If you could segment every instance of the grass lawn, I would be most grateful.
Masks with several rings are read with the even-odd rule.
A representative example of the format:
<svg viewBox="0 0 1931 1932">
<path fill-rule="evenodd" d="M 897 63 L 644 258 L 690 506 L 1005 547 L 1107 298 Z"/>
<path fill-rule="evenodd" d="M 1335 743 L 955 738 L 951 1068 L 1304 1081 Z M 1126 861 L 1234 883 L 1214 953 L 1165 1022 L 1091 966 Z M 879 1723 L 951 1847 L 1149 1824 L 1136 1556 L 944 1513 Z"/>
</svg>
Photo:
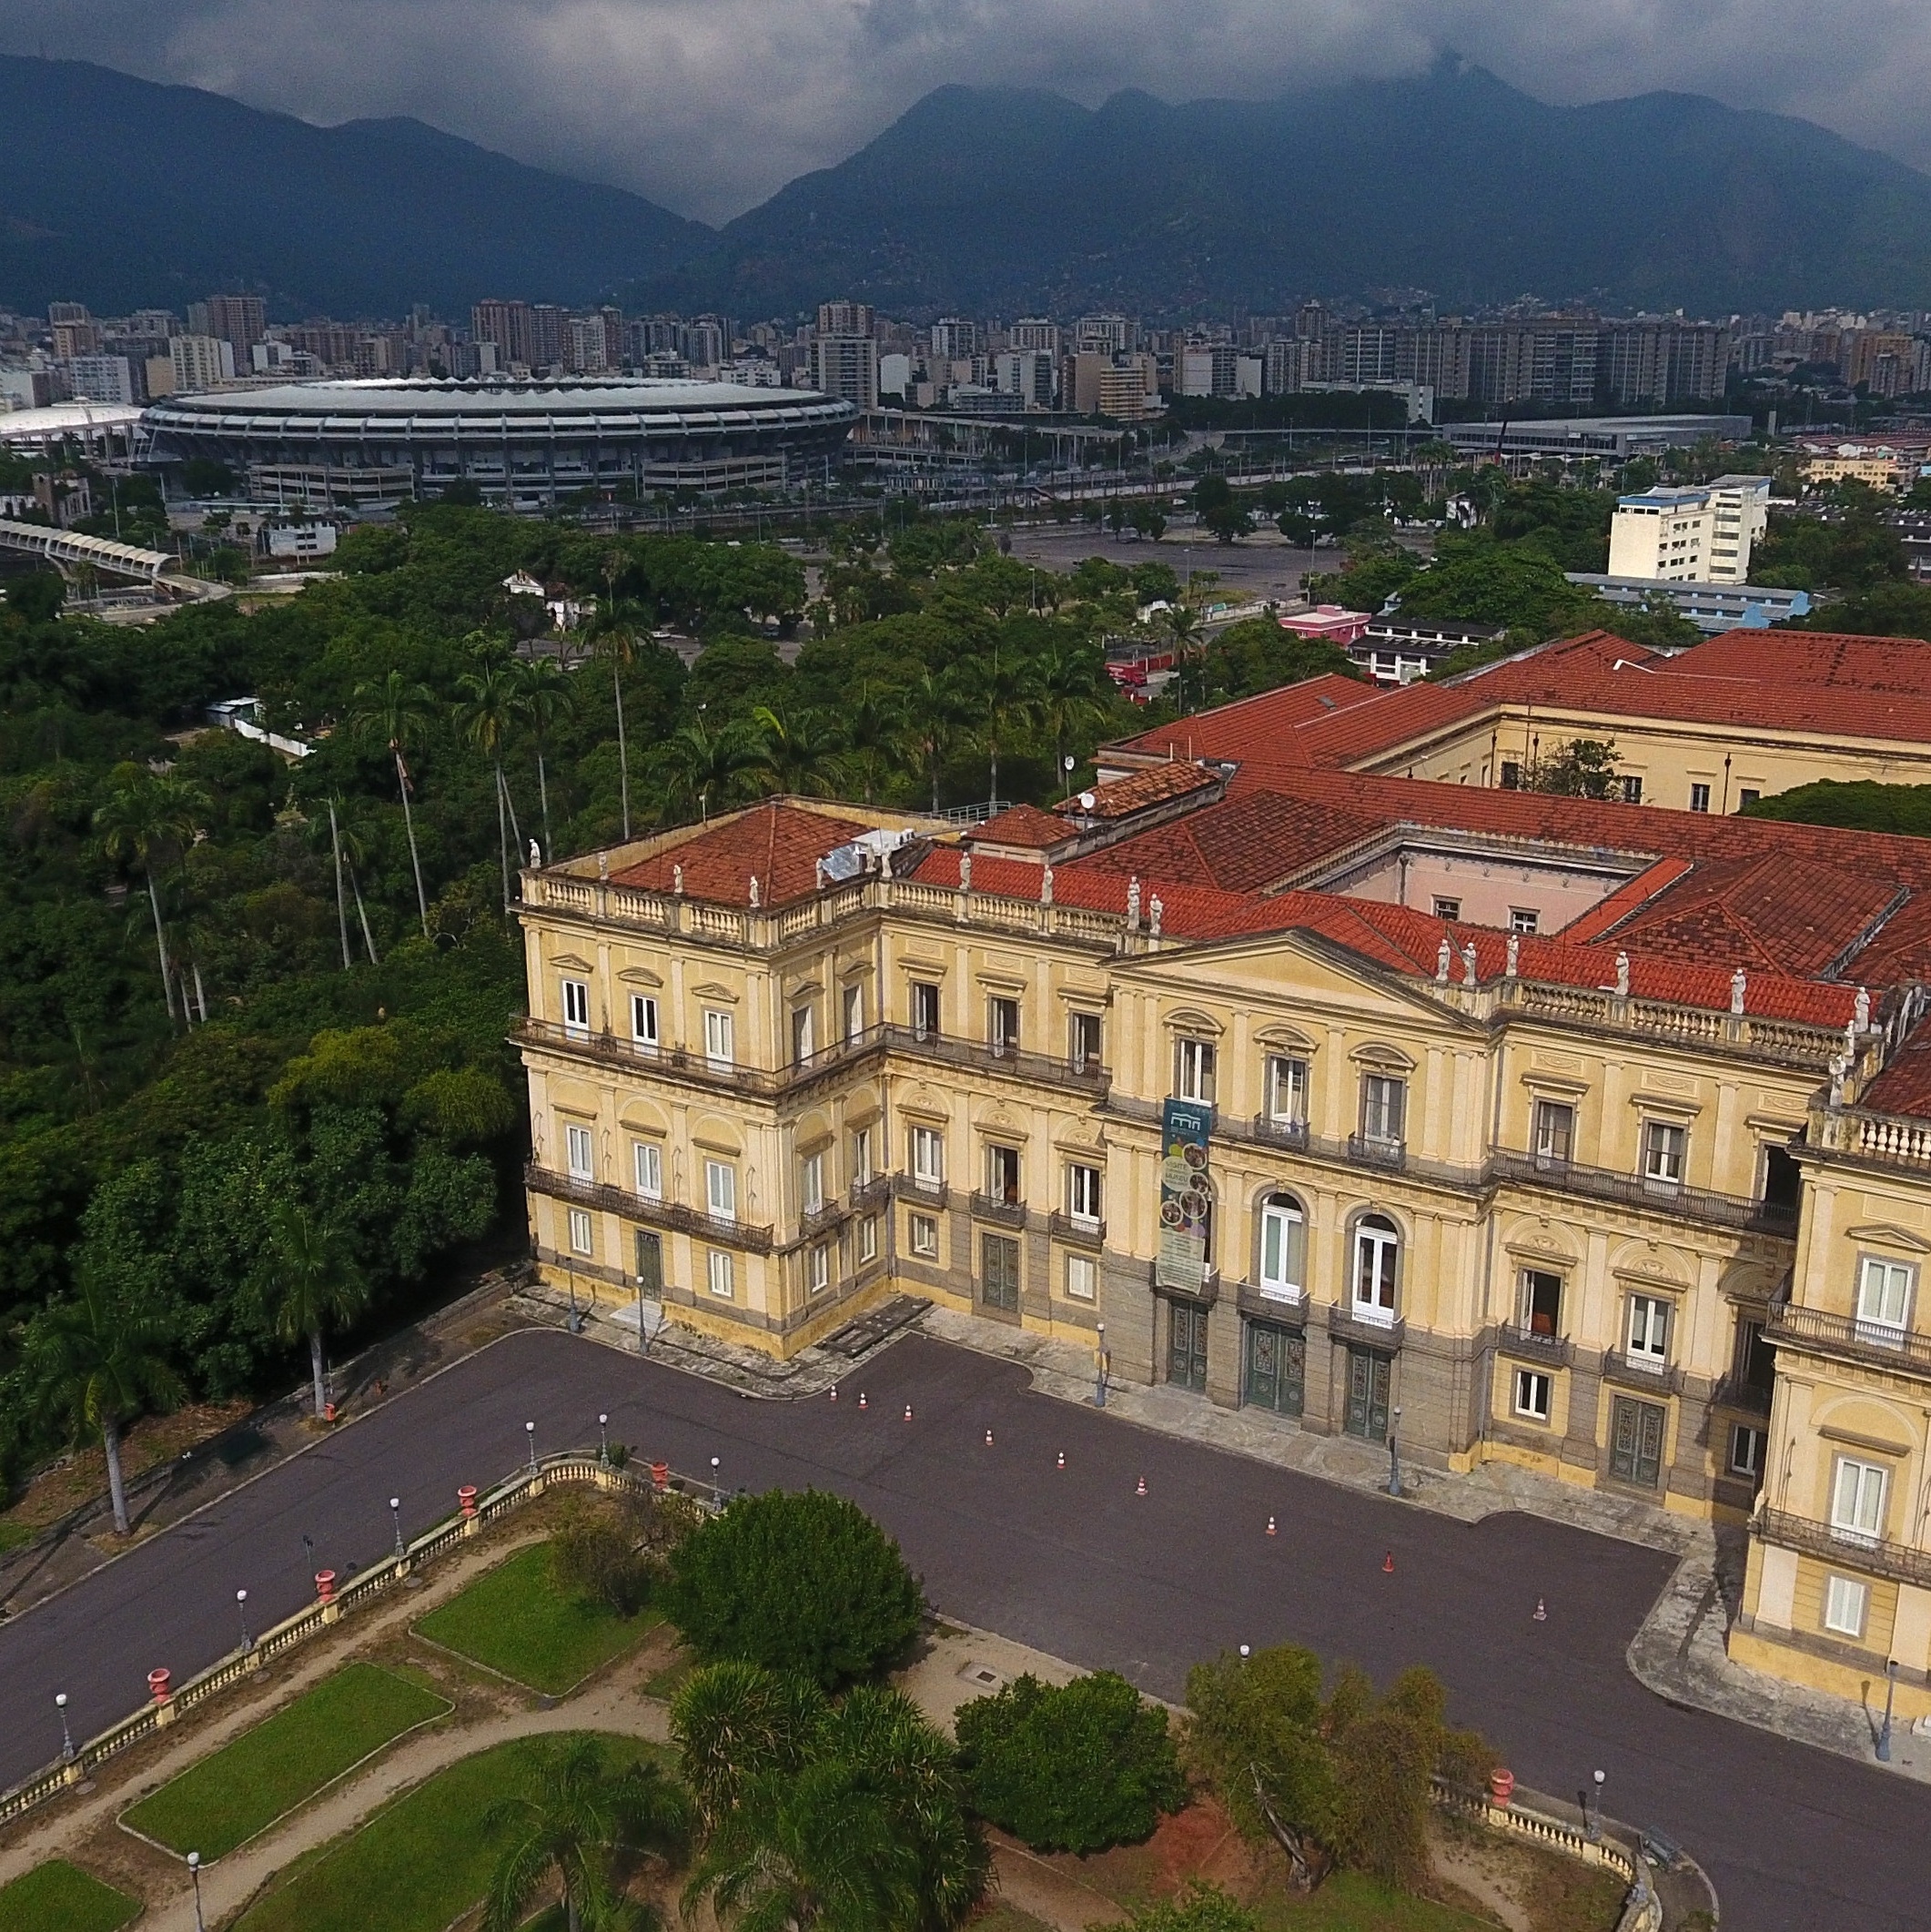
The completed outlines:
<svg viewBox="0 0 1931 1932">
<path fill-rule="evenodd" d="M 1255 1908 L 1263 1932 L 1493 1932 L 1492 1922 L 1417 1896 L 1386 1890 L 1373 1878 L 1357 1872 L 1336 1873 L 1307 1898 L 1290 1898 L 1283 1895 L 1262 1899 Z"/>
<path fill-rule="evenodd" d="M 527 1547 L 477 1579 L 414 1625 L 422 1636 L 538 1692 L 561 1695 L 602 1664 L 628 1649 L 662 1619 L 648 1608 L 630 1619 L 622 1618 L 591 1598 L 568 1593 L 553 1580 L 550 1543 L 544 1541 Z"/>
<path fill-rule="evenodd" d="M 479 1818 L 492 1804 L 522 1789 L 534 1753 L 552 1740 L 523 1740 L 505 1744 L 454 1764 L 407 1793 L 355 1831 L 299 1865 L 241 1917 L 234 1932 L 441 1932 L 481 1898 L 487 1887 L 498 1848 L 479 1828 Z M 605 1741 L 613 1763 L 630 1762 L 650 1752 L 637 1740 L 612 1737 Z"/>
<path fill-rule="evenodd" d="M 41 1865 L 0 1889 L 0 1932 L 116 1932 L 140 1911 L 141 1904 L 65 1862 L 56 1859 Z"/>
<path fill-rule="evenodd" d="M 362 1662 L 350 1664 L 133 1806 L 123 1816 L 128 1826 L 181 1855 L 195 1849 L 207 1861 L 231 1851 L 399 1735 L 451 1708 L 447 1700 L 388 1670 Z"/>
</svg>

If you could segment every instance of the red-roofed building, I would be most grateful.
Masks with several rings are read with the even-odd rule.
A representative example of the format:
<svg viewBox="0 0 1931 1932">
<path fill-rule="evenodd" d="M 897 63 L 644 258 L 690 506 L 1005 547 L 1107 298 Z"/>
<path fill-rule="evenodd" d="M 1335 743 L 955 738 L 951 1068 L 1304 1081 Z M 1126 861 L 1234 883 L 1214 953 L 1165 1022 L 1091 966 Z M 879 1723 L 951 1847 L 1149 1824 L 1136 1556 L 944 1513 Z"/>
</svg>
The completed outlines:
<svg viewBox="0 0 1931 1932">
<path fill-rule="evenodd" d="M 1918 1289 L 1931 1239 L 1931 842 L 1737 816 L 1740 796 L 1837 768 L 1905 774 L 1931 756 L 1931 705 L 1901 668 L 1931 645 L 1857 638 L 1721 638 L 1673 660 L 1593 632 L 1453 682 L 1390 691 L 1328 677 L 1165 726 L 1103 752 L 1093 790 L 1052 810 L 1020 804 L 972 829 L 850 804 L 782 800 L 525 875 L 531 1222 L 545 1280 L 593 1294 L 611 1320 L 642 1298 L 707 1334 L 789 1355 L 900 1292 L 1090 1347 L 1104 1320 L 1111 1374 L 1245 1410 L 1262 1425 L 1385 1441 L 1399 1404 L 1403 1448 L 1443 1482 L 1490 1460 L 1752 1527 L 1744 1609 L 1729 1638 L 1739 1660 L 1844 1690 L 1896 1657 L 1902 1708 L 1931 1710 L 1931 1532 L 1907 1502 L 1931 1482 L 1931 1317 Z M 1613 736 L 1635 801 L 1562 797 L 1506 784 L 1577 734 Z"/>
</svg>

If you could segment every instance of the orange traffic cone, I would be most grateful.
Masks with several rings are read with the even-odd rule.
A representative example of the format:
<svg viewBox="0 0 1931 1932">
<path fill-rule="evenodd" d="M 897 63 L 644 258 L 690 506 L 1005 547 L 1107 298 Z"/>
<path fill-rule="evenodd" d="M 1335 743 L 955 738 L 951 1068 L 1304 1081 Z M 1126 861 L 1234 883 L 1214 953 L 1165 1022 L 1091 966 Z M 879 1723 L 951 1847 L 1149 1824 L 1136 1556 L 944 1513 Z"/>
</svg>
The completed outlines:
<svg viewBox="0 0 1931 1932">
<path fill-rule="evenodd" d="M 1271 1537 L 1277 1534 L 1276 1518 L 1270 1513 L 1267 1522 L 1266 1534 Z"/>
<path fill-rule="evenodd" d="M 1532 1621 L 1542 1622 L 1547 1620 L 1547 1613 L 1543 1599 L 1539 1595 Z"/>
<path fill-rule="evenodd" d="M 1137 1482 L 1136 1493 L 1140 1496 L 1145 1496 L 1147 1492 L 1147 1488 L 1145 1477 L 1141 1475 Z"/>
<path fill-rule="evenodd" d="M 907 1422 L 913 1421 L 913 1406 L 908 1402 L 905 1409 L 904 1420 Z"/>
<path fill-rule="evenodd" d="M 1066 1466 L 1066 1461 L 1065 1452 L 1062 1451 L 1057 1453 L 1056 1467 L 1062 1471 Z"/>
<path fill-rule="evenodd" d="M 1384 1573 L 1393 1573 L 1395 1569 L 1393 1552 L 1390 1549 L 1385 1556 L 1382 1567 Z"/>
<path fill-rule="evenodd" d="M 858 1405 L 862 1411 L 867 1405 L 867 1400 L 865 1392 L 861 1391 L 858 1400 Z"/>
<path fill-rule="evenodd" d="M 994 1432 L 991 1428 L 986 1428 L 985 1439 L 986 1446 L 994 1446 Z"/>
<path fill-rule="evenodd" d="M 838 1399 L 838 1388 L 834 1383 L 830 1390 L 830 1399 L 834 1404 Z"/>
</svg>

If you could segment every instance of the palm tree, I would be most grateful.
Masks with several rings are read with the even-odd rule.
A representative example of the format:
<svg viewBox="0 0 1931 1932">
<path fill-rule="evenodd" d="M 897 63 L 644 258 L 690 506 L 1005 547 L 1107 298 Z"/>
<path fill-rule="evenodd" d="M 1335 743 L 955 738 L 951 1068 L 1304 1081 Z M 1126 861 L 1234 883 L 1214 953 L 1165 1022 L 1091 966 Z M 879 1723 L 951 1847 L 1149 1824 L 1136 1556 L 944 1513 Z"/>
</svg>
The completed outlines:
<svg viewBox="0 0 1931 1932">
<path fill-rule="evenodd" d="M 561 1885 L 569 1932 L 614 1926 L 622 1908 L 612 1890 L 611 1866 L 622 1852 L 672 1851 L 684 1842 L 686 1811 L 682 1795 L 655 1765 L 645 1761 L 612 1775 L 598 1739 L 579 1735 L 545 1749 L 537 1761 L 533 1792 L 503 1799 L 485 1812 L 480 1822 L 485 1834 L 514 1830 L 492 1873 L 481 1920 L 482 1932 L 515 1932 L 544 1877 L 553 1873 Z M 634 1925 L 643 1914 L 634 1907 L 622 1916 Z"/>
<path fill-rule="evenodd" d="M 973 664 L 969 682 L 977 716 L 975 736 L 988 753 L 990 768 L 989 807 L 998 805 L 998 776 L 1001 745 L 1029 730 L 1039 713 L 1038 687 L 1034 664 L 1007 647 L 996 643 L 990 654 Z"/>
<path fill-rule="evenodd" d="M 111 791 L 92 816 L 101 853 L 116 865 L 139 867 L 145 877 L 152 912 L 160 972 L 170 1022 L 176 1018 L 172 973 L 158 894 L 157 869 L 170 853 L 179 853 L 194 842 L 210 802 L 197 786 L 170 775 L 156 776 L 129 763 L 115 769 Z"/>
<path fill-rule="evenodd" d="M 357 685 L 354 700 L 360 708 L 351 720 L 352 729 L 383 742 L 393 759 L 404 815 L 423 939 L 430 938 L 424 887 L 410 806 L 411 784 L 404 756 L 409 743 L 437 708 L 436 695 L 426 684 L 410 683 L 400 670 L 393 667 L 381 679 Z"/>
<path fill-rule="evenodd" d="M 863 1771 L 834 1756 L 809 1763 L 795 1772 L 762 1772 L 744 1780 L 737 1803 L 716 1820 L 683 1893 L 686 1918 L 705 1900 L 737 1932 L 894 1932 L 918 1917 L 919 1856 L 896 1830 L 890 1805 L 869 1787 Z"/>
<path fill-rule="evenodd" d="M 914 1848 L 918 1863 L 917 1890 L 921 1924 L 934 1932 L 959 1925 L 984 1891 L 989 1863 L 986 1844 L 967 1813 L 955 1748 L 905 1694 L 895 1689 L 863 1684 L 854 1687 L 829 1715 L 822 1735 L 822 1749 L 857 1767 L 869 1788 L 890 1808 L 900 1840 Z"/>
<path fill-rule="evenodd" d="M 324 1350 L 324 1330 L 350 1323 L 367 1304 L 370 1290 L 339 1229 L 297 1202 L 284 1201 L 273 1211 L 267 1263 L 269 1320 L 278 1339 L 290 1344 L 306 1338 L 310 1350 L 315 1420 L 323 1421 L 328 1405 Z"/>
<path fill-rule="evenodd" d="M 908 693 L 909 727 L 929 777 L 932 812 L 935 816 L 940 809 L 939 784 L 942 766 L 962 731 L 968 715 L 967 699 L 955 671 L 936 672 L 927 669 L 915 682 Z"/>
<path fill-rule="evenodd" d="M 1174 603 L 1164 615 L 1163 622 L 1174 644 L 1177 681 L 1184 693 L 1197 681 L 1198 667 L 1204 660 L 1204 644 L 1201 640 L 1198 612 L 1184 603 Z"/>
<path fill-rule="evenodd" d="M 1056 640 L 1036 658 L 1038 725 L 1054 739 L 1056 774 L 1063 774 L 1067 743 L 1082 739 L 1103 724 L 1107 715 L 1107 706 L 1097 693 L 1106 681 L 1102 652 L 1088 643 Z"/>
<path fill-rule="evenodd" d="M 519 712 L 533 738 L 537 759 L 545 859 L 553 856 L 547 791 L 546 747 L 551 731 L 575 712 L 575 693 L 567 673 L 555 657 L 541 656 L 514 662 Z"/>
<path fill-rule="evenodd" d="M 752 724 L 759 736 L 753 770 L 772 791 L 790 795 L 836 796 L 845 778 L 845 764 L 834 721 L 823 713 L 780 711 L 763 704 L 753 707 Z"/>
<path fill-rule="evenodd" d="M 76 1445 L 87 1433 L 98 1431 L 105 1450 L 115 1530 L 123 1537 L 130 1532 L 120 1455 L 121 1430 L 150 1404 L 168 1408 L 181 1401 L 185 1388 L 165 1352 L 173 1330 L 162 1309 L 145 1294 L 111 1295 L 90 1269 L 83 1271 L 76 1299 L 50 1306 L 27 1325 L 26 1385 L 40 1420 L 63 1421 Z"/>
<path fill-rule="evenodd" d="M 512 831 L 521 839 L 503 773 L 502 759 L 521 713 L 519 680 L 508 659 L 479 658 L 478 668 L 457 680 L 458 689 L 463 695 L 455 713 L 457 727 L 490 761 L 495 780 L 503 902 L 506 910 L 511 904 L 508 838 Z M 506 830 L 504 816 L 506 804 L 509 807 L 510 824 Z"/>
<path fill-rule="evenodd" d="M 637 642 L 629 632 L 612 627 L 601 631 L 594 644 L 595 654 L 607 660 L 611 668 L 615 705 L 619 756 L 623 840 L 628 843 L 632 836 L 629 774 L 622 675 L 633 660 Z"/>
<path fill-rule="evenodd" d="M 705 815 L 713 803 L 722 808 L 734 802 L 745 778 L 757 763 L 758 749 L 741 727 L 733 723 L 713 733 L 701 717 L 672 733 L 652 751 L 652 766 L 663 793 L 666 817 L 695 810 Z"/>
<path fill-rule="evenodd" d="M 844 716 L 852 768 L 861 781 L 864 803 L 872 804 L 875 791 L 902 763 L 906 750 L 911 749 L 907 707 L 902 691 L 879 687 L 869 679 L 863 681 L 845 706 Z"/>
<path fill-rule="evenodd" d="M 830 1714 L 828 1701 L 813 1683 L 780 1674 L 752 1662 L 725 1660 L 700 1668 L 686 1678 L 671 1702 L 670 1734 L 679 1751 L 681 1775 L 707 1826 L 738 1803 L 745 1782 L 753 1775 L 796 1771 Z"/>
</svg>

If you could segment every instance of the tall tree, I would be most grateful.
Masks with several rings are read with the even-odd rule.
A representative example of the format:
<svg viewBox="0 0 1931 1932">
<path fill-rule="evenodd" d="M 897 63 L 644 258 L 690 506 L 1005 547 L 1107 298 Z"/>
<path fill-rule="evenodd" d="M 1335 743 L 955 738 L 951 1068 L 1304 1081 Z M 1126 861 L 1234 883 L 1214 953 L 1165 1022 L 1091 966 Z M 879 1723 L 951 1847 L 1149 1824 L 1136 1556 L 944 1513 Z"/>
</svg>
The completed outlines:
<svg viewBox="0 0 1931 1932">
<path fill-rule="evenodd" d="M 632 836 L 630 782 L 622 684 L 623 673 L 635 657 L 636 641 L 632 632 L 612 623 L 599 632 L 593 648 L 596 655 L 610 663 L 615 708 L 620 770 L 622 835 L 627 844 Z"/>
<path fill-rule="evenodd" d="M 747 777 L 756 766 L 759 750 L 745 730 L 734 721 L 714 729 L 702 717 L 675 730 L 653 749 L 652 769 L 662 791 L 664 816 L 671 818 L 722 809 L 738 802 Z"/>
<path fill-rule="evenodd" d="M 351 720 L 353 728 L 385 743 L 393 761 L 405 822 L 422 935 L 428 940 L 427 904 L 410 804 L 411 784 L 405 755 L 411 743 L 418 740 L 437 708 L 437 698 L 426 684 L 410 682 L 399 668 L 391 667 L 382 678 L 358 684 L 354 695 L 359 710 Z"/>
<path fill-rule="evenodd" d="M 1056 786 L 1063 782 L 1067 746 L 1098 730 L 1105 723 L 1108 710 L 1101 695 L 1107 683 L 1103 654 L 1095 644 L 1056 640 L 1036 660 L 1037 715 L 1040 729 L 1053 739 Z"/>
<path fill-rule="evenodd" d="M 940 810 L 940 777 L 945 762 L 962 736 L 971 713 L 971 703 L 964 683 L 955 668 L 938 672 L 928 668 L 915 681 L 907 694 L 908 722 L 929 780 L 931 809 L 935 815 Z"/>
<path fill-rule="evenodd" d="M 760 703 L 753 708 L 752 723 L 757 743 L 753 770 L 759 780 L 779 794 L 800 796 L 837 796 L 848 774 L 841 737 L 834 721 L 821 712 L 782 710 Z"/>
<path fill-rule="evenodd" d="M 83 1269 L 75 1298 L 50 1305 L 27 1326 L 26 1385 L 40 1420 L 63 1423 L 76 1444 L 89 1433 L 99 1433 L 105 1452 L 115 1530 L 123 1537 L 130 1532 L 120 1453 L 123 1429 L 148 1406 L 171 1407 L 182 1399 L 185 1388 L 167 1355 L 173 1324 L 149 1290 L 133 1290 L 114 1294 L 92 1269 Z"/>
<path fill-rule="evenodd" d="M 575 712 L 575 693 L 569 676 L 557 659 L 545 655 L 514 662 L 518 713 L 531 735 L 536 754 L 545 860 L 553 857 L 547 786 L 547 752 L 551 732 Z"/>
<path fill-rule="evenodd" d="M 172 775 L 157 776 L 129 763 L 116 769 L 107 795 L 93 814 L 93 824 L 102 853 L 115 864 L 141 870 L 150 900 L 159 966 L 169 1019 L 176 1017 L 173 979 L 156 872 L 171 856 L 184 852 L 202 827 L 210 804 L 200 788 Z"/>
<path fill-rule="evenodd" d="M 594 1736 L 580 1735 L 545 1748 L 537 1762 L 534 1787 L 529 1794 L 506 1797 L 484 1812 L 480 1826 L 487 1835 L 510 1834 L 491 1876 L 481 1918 L 482 1932 L 515 1932 L 544 1879 L 553 1875 L 560 1886 L 569 1932 L 598 1932 L 619 1922 L 612 1866 L 622 1853 L 675 1851 L 684 1841 L 687 1810 L 682 1795 L 655 1765 L 644 1761 L 616 1774 L 607 1766 L 602 1744 Z M 655 1915 L 633 1906 L 624 1915 L 625 1924 L 655 1923 Z"/>
<path fill-rule="evenodd" d="M 284 1200 L 273 1213 L 265 1265 L 264 1297 L 269 1321 L 278 1339 L 290 1343 L 307 1339 L 310 1352 L 315 1420 L 323 1421 L 328 1404 L 324 1345 L 325 1332 L 350 1323 L 367 1305 L 370 1289 L 339 1228 L 302 1204 Z"/>
<path fill-rule="evenodd" d="M 988 755 L 990 776 L 987 805 L 996 808 L 999 804 L 999 767 L 1002 749 L 1031 730 L 1039 713 L 1038 683 L 1035 665 L 1010 646 L 996 643 L 988 654 L 971 663 L 966 684 L 976 705 L 975 737 Z"/>
<path fill-rule="evenodd" d="M 503 774 L 503 758 L 522 713 L 519 680 L 510 659 L 480 655 L 476 669 L 459 677 L 456 687 L 462 695 L 454 713 L 458 728 L 491 764 L 497 794 L 502 896 L 506 910 L 511 905 L 508 838 L 515 829 L 513 810 Z M 510 824 L 505 824 L 505 806 L 510 807 Z"/>
</svg>

